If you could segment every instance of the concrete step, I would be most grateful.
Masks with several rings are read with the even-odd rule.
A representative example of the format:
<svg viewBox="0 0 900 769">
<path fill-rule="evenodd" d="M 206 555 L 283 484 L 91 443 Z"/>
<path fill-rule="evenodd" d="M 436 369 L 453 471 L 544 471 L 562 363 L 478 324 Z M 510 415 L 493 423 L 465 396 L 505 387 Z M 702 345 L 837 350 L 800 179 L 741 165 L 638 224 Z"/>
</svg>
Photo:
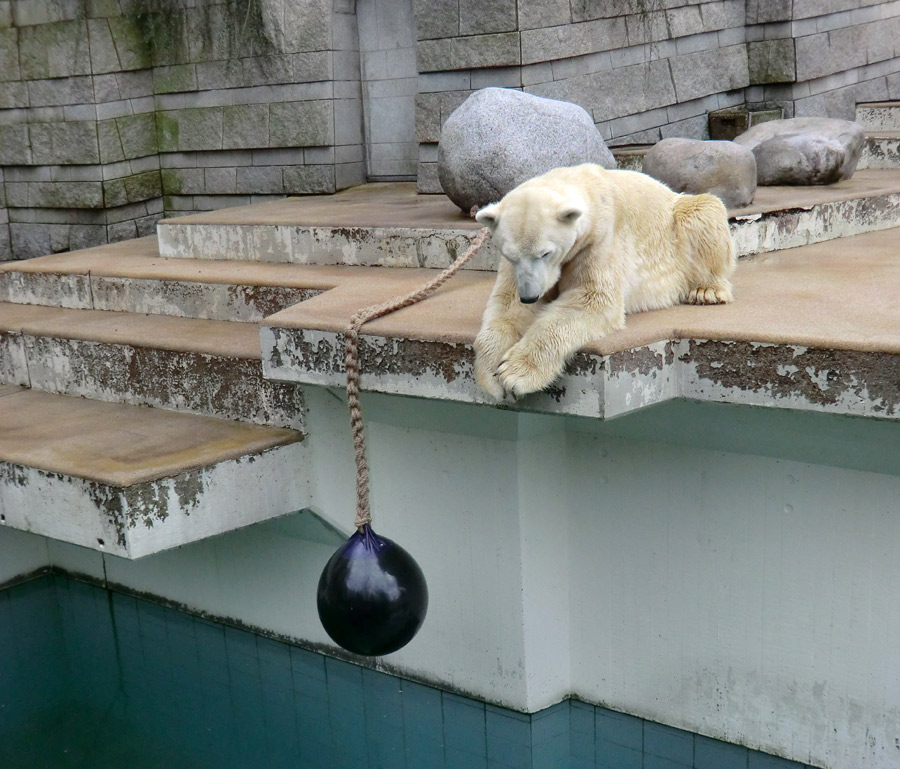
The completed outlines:
<svg viewBox="0 0 900 769">
<path fill-rule="evenodd" d="M 644 157 L 652 145 L 630 145 L 619 147 L 612 147 L 610 150 L 617 162 L 618 169 L 625 170 L 642 171 Z"/>
<path fill-rule="evenodd" d="M 309 505 L 310 491 L 304 469 L 308 464 L 301 433 L 291 430 L 254 426 L 212 418 L 62 396 L 9 386 L 0 388 L 0 524 L 123 557 L 137 558 L 301 509 Z"/>
<path fill-rule="evenodd" d="M 869 169 L 900 169 L 900 129 L 888 131 L 871 131 L 867 133 L 865 146 L 858 166 L 858 170 Z"/>
<path fill-rule="evenodd" d="M 594 341 L 573 357 L 564 375 L 546 391 L 502 404 L 522 410 L 610 418 L 674 398 L 811 410 L 900 420 L 900 263 L 897 259 L 900 228 L 797 248 L 741 261 L 734 277 L 735 302 L 727 305 L 703 307 L 685 305 L 627 316 L 627 328 Z M 494 278 L 488 273 L 461 273 L 424 302 L 366 324 L 360 336 L 361 385 L 364 389 L 402 395 L 480 403 L 495 402 L 474 382 L 472 346 Z M 374 290 L 366 282 L 373 269 L 348 270 L 345 283 L 329 292 L 270 317 L 262 324 L 263 362 L 266 376 L 280 380 L 330 386 L 344 386 L 343 332 L 348 318 L 361 307 L 385 300 L 383 285 Z M 411 270 L 395 287 L 397 295 L 425 282 L 432 272 Z"/>
<path fill-rule="evenodd" d="M 883 102 L 857 103 L 856 112 L 856 121 L 869 131 L 900 131 L 900 101 L 887 101 Z"/>
<path fill-rule="evenodd" d="M 444 195 L 417 195 L 415 183 L 378 183 L 358 186 L 332 195 L 292 198 L 163 220 L 157 227 L 161 255 L 166 257 L 328 265 L 360 265 L 402 267 L 445 267 L 467 246 L 480 229 L 480 224 L 465 215 Z M 499 257 L 488 244 L 474 261 L 470 269 L 492 269 Z"/>
<path fill-rule="evenodd" d="M 325 267 L 303 269 L 292 265 L 179 259 L 167 259 L 159 256 L 157 238 L 153 236 L 99 247 L 27 260 L 0 264 L 0 301 L 80 309 L 119 311 L 232 321 L 255 322 L 288 306 L 311 297 L 333 285 L 332 269 Z"/>
<path fill-rule="evenodd" d="M 164 257 L 305 264 L 417 267 L 444 268 L 467 247 L 480 228 L 474 220 L 464 217 L 445 196 L 417 195 L 413 184 L 368 184 L 332 195 L 288 199 L 165 220 L 158 224 L 160 254 Z M 743 256 L 773 251 L 900 225 L 900 169 L 874 169 L 857 172 L 852 179 L 834 185 L 811 187 L 760 187 L 751 206 L 728 211 L 739 254 Z M 494 270 L 500 259 L 490 240 L 466 269 Z"/>
<path fill-rule="evenodd" d="M 259 328 L 254 324 L 103 311 L 56 308 L 0 302 L 0 384 L 17 384 L 48 392 L 169 409 L 279 427 L 303 429 L 303 399 L 300 387 L 267 381 L 261 374 Z"/>
</svg>

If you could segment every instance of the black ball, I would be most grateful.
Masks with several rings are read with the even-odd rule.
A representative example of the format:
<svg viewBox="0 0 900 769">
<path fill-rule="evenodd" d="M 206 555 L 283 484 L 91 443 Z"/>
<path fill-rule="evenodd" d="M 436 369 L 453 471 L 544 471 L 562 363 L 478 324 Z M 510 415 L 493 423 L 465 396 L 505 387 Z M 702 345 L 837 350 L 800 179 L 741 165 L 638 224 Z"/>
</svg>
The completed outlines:
<svg viewBox="0 0 900 769">
<path fill-rule="evenodd" d="M 379 656 L 394 652 L 406 645 L 416 634 L 424 621 L 428 604 L 428 589 L 423 572 L 412 556 L 403 548 L 391 540 L 376 534 L 368 524 L 351 536 L 332 556 L 324 568 L 318 584 L 317 601 L 319 617 L 329 636 L 344 649 L 360 655 Z"/>
</svg>

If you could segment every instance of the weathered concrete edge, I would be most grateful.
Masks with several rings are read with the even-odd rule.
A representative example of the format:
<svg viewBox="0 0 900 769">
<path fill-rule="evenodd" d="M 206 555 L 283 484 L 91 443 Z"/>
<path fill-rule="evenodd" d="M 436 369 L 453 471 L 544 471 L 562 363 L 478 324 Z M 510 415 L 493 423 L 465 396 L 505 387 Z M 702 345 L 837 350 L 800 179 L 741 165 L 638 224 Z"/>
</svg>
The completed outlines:
<svg viewBox="0 0 900 769">
<path fill-rule="evenodd" d="M 900 224 L 900 192 L 896 192 L 825 203 L 767 213 L 761 213 L 734 218 L 730 223 L 737 253 L 740 257 L 792 248 L 890 228 Z"/>
<path fill-rule="evenodd" d="M 900 168 L 900 129 L 894 129 L 898 131 L 897 137 L 867 137 L 857 169 L 895 169 Z"/>
<path fill-rule="evenodd" d="M 498 404 L 479 388 L 473 374 L 474 351 L 470 345 L 360 336 L 361 386 L 368 391 L 497 406 L 504 408 L 607 419 L 675 398 L 828 412 L 837 414 L 900 419 L 900 355 L 811 348 L 797 345 L 693 339 L 665 340 L 610 355 L 578 353 L 556 384 L 547 391 Z M 263 375 L 272 379 L 338 387 L 345 387 L 342 338 L 337 332 L 262 327 Z"/>
<path fill-rule="evenodd" d="M 383 227 L 335 227 L 325 226 L 182 224 L 177 222 L 159 224 L 158 231 L 160 255 L 165 257 L 253 261 L 302 264 L 397 267 L 444 268 L 470 245 L 479 229 Z M 467 269 L 488 270 L 495 269 L 500 257 L 489 242 L 470 263 Z"/>
<path fill-rule="evenodd" d="M 130 559 L 134 559 L 290 513 L 310 505 L 311 495 L 310 481 L 303 469 L 309 466 L 306 442 L 294 442 L 157 480 L 120 487 L 0 460 L 0 524 Z"/>
<path fill-rule="evenodd" d="M 305 433 L 303 389 L 292 384 L 269 381 L 263 377 L 259 362 L 255 360 L 121 344 L 21 333 L 0 333 L 0 383 L 27 386 L 50 393 L 91 398 L 97 400 L 147 406 L 297 430 Z"/>
<path fill-rule="evenodd" d="M 67 308 L 142 313 L 214 320 L 245 322 L 257 322 L 293 304 L 307 300 L 321 293 L 323 289 L 268 285 L 235 284 L 161 278 L 98 275 L 90 273 L 33 272 L 9 269 L 0 271 L 0 302 Z"/>
<path fill-rule="evenodd" d="M 311 227 L 287 225 L 230 225 L 182 224 L 171 222 L 158 226 L 160 256 L 178 258 L 217 259 L 327 265 L 445 268 L 471 243 L 478 231 L 471 229 L 451 229 Z M 900 225 L 900 191 L 741 216 L 731 217 L 731 228 L 738 255 L 745 256 L 794 247 L 887 228 Z M 501 256 L 489 242 L 465 269 L 495 270 Z"/>
<path fill-rule="evenodd" d="M 865 127 L 867 132 L 878 131 L 900 130 L 900 110 L 896 103 L 884 102 L 857 103 L 856 112 L 856 121 Z"/>
</svg>

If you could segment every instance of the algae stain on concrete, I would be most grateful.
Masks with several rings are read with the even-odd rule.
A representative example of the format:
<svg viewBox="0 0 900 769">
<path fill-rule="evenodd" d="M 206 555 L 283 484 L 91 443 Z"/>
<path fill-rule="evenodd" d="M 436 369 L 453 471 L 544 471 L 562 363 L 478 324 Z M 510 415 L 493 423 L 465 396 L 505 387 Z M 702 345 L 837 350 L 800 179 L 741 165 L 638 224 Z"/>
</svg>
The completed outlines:
<svg viewBox="0 0 900 769">
<path fill-rule="evenodd" d="M 200 6 L 187 0 L 140 0 L 135 4 L 134 21 L 138 33 L 135 37 L 135 43 L 143 46 L 148 53 L 154 66 L 169 66 L 198 61 L 224 60 L 241 56 L 260 56 L 277 52 L 278 41 L 271 39 L 272 33 L 264 22 L 265 12 L 262 0 L 227 0 L 223 4 Z"/>
</svg>

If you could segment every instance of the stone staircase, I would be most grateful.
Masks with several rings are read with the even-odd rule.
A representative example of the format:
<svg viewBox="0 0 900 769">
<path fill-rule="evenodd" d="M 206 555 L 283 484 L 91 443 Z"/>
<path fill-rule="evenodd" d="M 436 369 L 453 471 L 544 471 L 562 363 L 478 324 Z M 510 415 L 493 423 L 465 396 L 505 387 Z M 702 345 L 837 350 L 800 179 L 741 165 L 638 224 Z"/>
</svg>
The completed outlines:
<svg viewBox="0 0 900 769">
<path fill-rule="evenodd" d="M 291 199 L 161 221 L 157 236 L 0 266 L 0 523 L 133 559 L 313 505 L 305 431 L 303 385 L 344 385 L 340 335 L 353 311 L 417 287 L 469 245 L 479 227 L 441 196 L 416 196 L 413 184 L 372 184 L 327 197 Z M 628 329 L 578 354 L 558 388 L 503 407 L 595 417 L 612 417 L 673 397 L 723 400 L 885 417 L 900 415 L 900 396 L 881 381 L 883 371 L 898 371 L 892 303 L 863 315 L 840 304 L 844 286 L 858 283 L 847 271 L 865 270 L 870 297 L 890 290 L 900 223 L 900 168 L 896 153 L 884 152 L 885 166 L 860 171 L 848 182 L 824 188 L 761 188 L 752 207 L 728 212 L 740 255 L 772 255 L 748 260 L 737 276 L 743 303 L 727 308 L 680 308 L 632 317 Z M 467 269 L 429 301 L 368 325 L 361 338 L 364 389 L 469 402 L 486 402 L 472 379 L 472 345 L 498 257 L 489 243 Z M 860 116 L 881 133 L 897 133 L 898 105 L 860 105 Z M 716 375 L 755 360 L 750 389 Z M 781 285 L 783 274 L 802 275 L 800 294 Z M 846 347 L 840 355 L 829 349 L 826 328 Z M 847 382 L 822 396 L 817 381 Z M 828 240 L 847 238 L 837 250 Z"/>
<path fill-rule="evenodd" d="M 328 268 L 299 269 L 284 265 L 232 264 L 160 259 L 154 237 L 144 239 L 0 266 L 0 432 L 0 523 L 127 557 L 138 557 L 304 508 L 309 502 L 302 390 L 296 384 L 270 381 L 262 376 L 258 320 L 329 287 Z"/>
<path fill-rule="evenodd" d="M 900 102 L 876 102 L 857 105 L 856 120 L 866 129 L 867 139 L 865 148 L 859 164 L 860 169 L 875 169 L 900 168 Z"/>
</svg>

